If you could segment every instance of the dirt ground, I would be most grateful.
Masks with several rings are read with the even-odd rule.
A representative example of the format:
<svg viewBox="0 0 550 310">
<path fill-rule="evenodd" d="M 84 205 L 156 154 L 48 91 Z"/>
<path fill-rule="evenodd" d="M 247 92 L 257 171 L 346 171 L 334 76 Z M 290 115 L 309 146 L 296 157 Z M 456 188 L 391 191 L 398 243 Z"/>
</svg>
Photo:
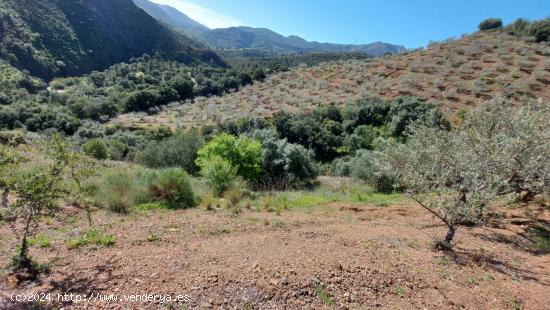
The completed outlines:
<svg viewBox="0 0 550 310">
<path fill-rule="evenodd" d="M 534 206 L 503 210 L 495 220 L 482 227 L 462 228 L 458 231 L 454 252 L 438 252 L 433 249 L 434 238 L 442 237 L 446 230 L 429 213 L 407 201 L 401 205 L 385 206 L 335 203 L 314 209 L 285 211 L 280 214 L 248 210 L 236 215 L 223 210 L 143 211 L 129 215 L 95 214 L 96 223 L 103 231 L 116 235 L 116 244 L 110 247 L 88 245 L 77 249 L 68 250 L 64 237 L 77 235 L 85 229 L 84 214 L 68 208 L 63 222 L 49 221 L 44 230 L 54 241 L 46 248 L 32 247 L 32 256 L 41 262 L 54 261 L 51 273 L 41 277 L 38 282 L 17 284 L 15 278 L 5 273 L 0 284 L 0 309 L 186 309 L 374 309 L 550 309 L 550 256 L 536 251 L 522 232 L 535 223 L 549 226 L 550 212 L 547 206 Z M 7 262 L 13 245 L 8 224 L 0 227 L 0 261 Z M 12 302 L 13 295 L 40 293 L 41 302 Z M 157 300 L 140 302 L 128 301 L 127 298 L 148 298 Z M 98 300 L 100 295 L 111 295 L 109 300 Z"/>
</svg>

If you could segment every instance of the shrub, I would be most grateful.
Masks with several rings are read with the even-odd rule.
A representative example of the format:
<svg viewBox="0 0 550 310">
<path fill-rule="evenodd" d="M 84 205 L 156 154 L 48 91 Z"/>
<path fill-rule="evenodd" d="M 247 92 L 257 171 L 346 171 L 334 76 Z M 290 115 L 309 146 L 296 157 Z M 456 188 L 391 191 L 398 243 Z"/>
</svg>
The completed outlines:
<svg viewBox="0 0 550 310">
<path fill-rule="evenodd" d="M 348 161 L 343 161 L 336 164 L 336 173 L 341 176 L 350 176 L 357 180 L 361 180 L 370 185 L 378 192 L 386 193 L 390 193 L 394 191 L 394 179 L 388 175 L 382 172 L 377 164 L 374 154 L 370 151 L 366 150 L 358 150 L 355 156 Z"/>
<path fill-rule="evenodd" d="M 24 132 L 20 131 L 8 131 L 0 130 L 0 144 L 11 145 L 9 146 L 14 146 L 25 143 L 25 136 Z"/>
<path fill-rule="evenodd" d="M 484 31 L 489 30 L 498 29 L 502 28 L 503 24 L 501 19 L 499 18 L 488 18 L 480 23 L 478 27 L 480 31 Z"/>
<path fill-rule="evenodd" d="M 121 161 L 125 159 L 128 155 L 130 150 L 128 145 L 117 139 L 115 139 L 109 138 L 111 139 L 106 139 L 104 140 L 108 150 L 109 158 L 112 160 Z"/>
<path fill-rule="evenodd" d="M 390 119 L 389 115 L 390 109 L 390 105 L 389 103 L 378 98 L 367 97 L 359 100 L 355 104 L 345 108 L 343 113 L 344 123 L 344 130 L 349 133 L 352 133 L 356 127 L 363 125 L 381 126 L 387 123 Z"/>
<path fill-rule="evenodd" d="M 105 173 L 102 181 L 95 198 L 96 202 L 114 212 L 123 213 L 127 213 L 130 207 L 136 203 L 139 190 L 138 186 L 135 180 L 135 176 L 125 169 L 115 169 Z"/>
<path fill-rule="evenodd" d="M 180 168 L 170 168 L 166 169 L 153 171 L 145 175 L 145 184 L 148 194 L 153 200 L 166 204 L 167 207 L 172 209 L 189 208 L 196 206 L 197 200 L 191 185 L 190 178 L 186 172 Z"/>
<path fill-rule="evenodd" d="M 3 92 L 0 92 L 0 105 L 8 105 L 12 103 L 12 99 L 8 95 Z"/>
<path fill-rule="evenodd" d="M 136 162 L 152 168 L 175 167 L 179 167 L 191 174 L 195 174 L 199 171 L 195 162 L 198 150 L 203 146 L 204 142 L 201 135 L 196 131 L 192 130 L 187 132 L 178 132 L 171 137 L 160 141 L 152 141 L 145 145 L 141 150 L 136 153 Z"/>
<path fill-rule="evenodd" d="M 105 143 L 103 140 L 97 139 L 91 139 L 82 145 L 81 150 L 82 148 L 82 152 L 89 156 L 93 157 L 99 160 L 104 160 L 108 158 L 109 157 L 107 147 Z"/>
<path fill-rule="evenodd" d="M 379 137 L 381 130 L 377 128 L 370 125 L 363 125 L 356 127 L 352 134 L 347 137 L 344 142 L 348 152 L 352 153 L 360 149 L 373 149 L 375 139 Z"/>
<path fill-rule="evenodd" d="M 242 136 L 238 138 L 229 134 L 221 133 L 216 136 L 198 151 L 198 157 L 195 163 L 202 169 L 210 164 L 208 163 L 215 158 L 218 157 L 225 161 L 234 168 L 237 175 L 248 181 L 255 181 L 259 175 L 260 171 L 261 157 L 262 147 L 259 141 Z"/>
<path fill-rule="evenodd" d="M 201 174 L 205 180 L 207 185 L 212 189 L 214 195 L 219 197 L 230 187 L 237 177 L 237 173 L 236 168 L 231 165 L 228 161 L 218 156 L 213 156 L 215 157 L 210 157 L 208 161 L 204 162 L 201 166 Z"/>
<path fill-rule="evenodd" d="M 170 87 L 174 89 L 178 94 L 180 98 L 180 99 L 184 100 L 193 97 L 193 90 L 194 86 L 192 81 L 190 79 L 178 77 L 177 78 L 173 78 L 170 82 Z"/>
<path fill-rule="evenodd" d="M 542 20 L 536 21 L 534 21 L 529 28 L 529 35 L 533 36 L 537 42 L 550 42 L 550 18 L 547 18 Z"/>
<path fill-rule="evenodd" d="M 550 18 L 546 18 L 544 19 L 531 22 L 524 19 L 519 19 L 510 25 L 506 26 L 505 30 L 510 34 L 518 36 L 530 36 L 534 38 L 536 42 L 546 42 L 550 41 Z"/>
<path fill-rule="evenodd" d="M 146 111 L 151 108 L 159 105 L 163 104 L 161 95 L 158 90 L 154 89 L 144 89 L 146 90 L 137 91 L 129 95 L 126 100 L 125 105 L 126 111 Z"/>
<path fill-rule="evenodd" d="M 273 122 L 279 134 L 280 138 L 286 138 L 291 143 L 296 143 L 313 150 L 318 160 L 325 161 L 332 161 L 338 154 L 338 149 L 342 144 L 342 124 L 325 114 L 320 113 L 313 117 L 302 115 L 298 115 L 292 116 L 284 112 L 279 112 L 274 115 Z"/>
<path fill-rule="evenodd" d="M 449 122 L 444 118 L 442 113 L 437 108 L 437 106 L 417 97 L 409 97 L 398 97 L 391 102 L 390 114 L 391 118 L 390 129 L 390 134 L 393 136 L 405 136 L 408 127 L 413 123 L 420 122 L 427 126 L 447 129 L 451 128 Z"/>
<path fill-rule="evenodd" d="M 275 133 L 269 130 L 259 130 L 250 135 L 259 140 L 263 141 L 262 146 L 261 174 L 257 185 L 266 189 L 273 189 L 296 188 L 310 185 L 316 178 L 318 174 L 318 170 L 314 161 L 312 152 L 307 150 L 302 145 L 288 143 L 286 139 L 278 139 Z"/>
<path fill-rule="evenodd" d="M 105 136 L 105 130 L 104 126 L 99 123 L 90 121 L 85 121 L 81 125 L 76 132 L 76 136 L 81 139 L 101 138 Z"/>
<path fill-rule="evenodd" d="M 31 114 L 30 117 L 25 120 L 24 123 L 28 130 L 33 131 L 37 131 L 51 129 L 59 130 L 71 135 L 77 130 L 81 123 L 82 122 L 64 107 L 44 107 L 34 107 L 26 112 Z"/>
</svg>

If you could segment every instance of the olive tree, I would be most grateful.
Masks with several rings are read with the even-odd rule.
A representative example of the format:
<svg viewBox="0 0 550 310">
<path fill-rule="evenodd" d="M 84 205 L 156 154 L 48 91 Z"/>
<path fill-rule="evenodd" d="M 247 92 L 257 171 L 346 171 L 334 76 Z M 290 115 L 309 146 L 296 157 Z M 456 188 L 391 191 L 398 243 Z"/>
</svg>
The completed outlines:
<svg viewBox="0 0 550 310">
<path fill-rule="evenodd" d="M 454 129 L 449 131 L 417 124 L 411 127 L 409 136 L 406 144 L 388 142 L 378 154 L 377 163 L 386 173 L 390 173 L 418 204 L 430 212 L 447 226 L 448 231 L 444 239 L 437 244 L 442 248 L 450 248 L 457 229 L 464 222 L 479 222 L 488 206 L 494 199 L 514 192 L 525 191 L 536 193 L 547 192 L 549 186 L 550 132 L 547 125 L 550 118 L 548 104 L 539 103 L 517 108 L 502 100 L 497 99 L 467 113 L 465 119 Z"/>
<path fill-rule="evenodd" d="M 36 167 L 29 172 L 13 177 L 3 183 L 5 190 L 13 192 L 16 197 L 14 202 L 5 202 L 12 216 L 11 222 L 14 233 L 20 241 L 16 254 L 13 259 L 12 264 L 16 272 L 27 272 L 29 277 L 35 277 L 39 272 L 38 268 L 28 255 L 28 239 L 35 231 L 42 215 L 54 213 L 57 209 L 57 200 L 63 196 L 64 191 L 60 184 L 61 183 L 69 160 L 66 143 L 56 136 L 47 145 L 46 150 L 49 156 L 49 162 L 46 166 Z M 3 159 L 8 157 L 2 156 L 1 162 L 10 161 Z"/>
</svg>

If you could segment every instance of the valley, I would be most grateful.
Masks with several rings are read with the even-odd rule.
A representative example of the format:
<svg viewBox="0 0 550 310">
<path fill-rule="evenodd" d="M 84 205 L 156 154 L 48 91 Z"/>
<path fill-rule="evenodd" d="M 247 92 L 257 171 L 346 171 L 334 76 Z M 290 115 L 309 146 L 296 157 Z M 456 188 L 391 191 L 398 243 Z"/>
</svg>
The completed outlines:
<svg viewBox="0 0 550 310">
<path fill-rule="evenodd" d="M 509 3 L 498 4 L 509 15 L 474 22 L 478 29 L 464 26 L 484 4 L 443 2 L 404 13 L 390 10 L 387 3 L 377 3 L 374 16 L 370 4 L 354 1 L 341 5 L 324 1 L 300 18 L 316 27 L 295 26 L 296 33 L 326 29 L 327 39 L 343 40 L 330 34 L 345 26 L 350 44 L 321 43 L 259 27 L 249 18 L 246 23 L 222 14 L 236 14 L 228 3 L 192 3 L 184 1 L 112 0 L 7 0 L 0 2 L 0 310 L 117 309 L 546 309 L 550 299 L 550 110 L 550 18 L 536 19 L 536 0 L 526 0 L 527 18 L 508 19 L 519 14 Z M 289 25 L 295 22 L 285 15 L 301 13 L 305 4 L 270 2 L 237 0 L 239 12 L 258 6 Z M 415 30 L 414 36 L 401 35 L 398 41 L 426 42 L 446 30 L 466 34 L 408 49 L 392 42 L 394 25 Z M 450 21 L 422 19 L 432 9 Z M 228 27 L 208 27 L 214 18 Z M 377 28 L 377 40 L 365 40 Z"/>
</svg>

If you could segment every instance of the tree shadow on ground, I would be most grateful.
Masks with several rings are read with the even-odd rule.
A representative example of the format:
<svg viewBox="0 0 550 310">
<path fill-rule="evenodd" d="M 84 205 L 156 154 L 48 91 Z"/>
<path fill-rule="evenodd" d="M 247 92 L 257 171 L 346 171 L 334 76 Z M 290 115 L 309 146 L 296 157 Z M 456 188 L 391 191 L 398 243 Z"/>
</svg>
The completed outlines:
<svg viewBox="0 0 550 310">
<path fill-rule="evenodd" d="M 115 256 L 109 258 L 103 263 L 99 265 L 96 265 L 90 268 L 74 269 L 70 270 L 70 272 L 60 273 L 60 279 L 56 279 L 49 282 L 54 291 L 58 291 L 66 293 L 83 294 L 102 291 L 106 283 L 115 280 L 121 279 L 121 276 L 116 276 L 112 273 L 115 270 L 116 262 Z"/>
<path fill-rule="evenodd" d="M 463 249 L 456 249 L 445 252 L 446 257 L 458 265 L 463 266 L 471 266 L 473 265 L 489 269 L 511 277 L 526 280 L 531 280 L 546 285 L 550 285 L 550 281 L 541 280 L 537 275 L 530 270 L 522 267 L 517 264 L 513 264 L 503 261 L 484 251 L 475 251 Z"/>
<path fill-rule="evenodd" d="M 102 292 L 106 284 L 111 281 L 121 279 L 121 277 L 113 274 L 116 264 L 114 256 L 102 263 L 89 268 L 71 269 L 67 272 L 59 271 L 55 273 L 55 279 L 37 279 L 32 285 L 40 286 L 46 283 L 52 288 L 45 294 L 50 293 L 51 299 L 47 304 L 45 301 L 39 302 L 15 302 L 7 301 L 5 305 L 0 303 L 0 310 L 8 309 L 12 310 L 41 310 L 52 309 L 52 306 L 63 307 L 70 307 L 75 304 L 75 300 L 70 301 L 70 297 L 58 299 L 58 294 L 62 295 L 69 294 L 88 295 L 92 293 Z"/>
<path fill-rule="evenodd" d="M 540 205 L 534 208 L 525 207 L 520 210 L 515 210 L 509 213 L 499 214 L 488 219 L 485 226 L 492 228 L 489 233 L 484 234 L 480 233 L 474 234 L 474 236 L 486 241 L 511 245 L 517 250 L 529 253 L 533 255 L 542 255 L 550 253 L 550 223 L 545 215 L 548 211 L 547 205 Z"/>
</svg>

